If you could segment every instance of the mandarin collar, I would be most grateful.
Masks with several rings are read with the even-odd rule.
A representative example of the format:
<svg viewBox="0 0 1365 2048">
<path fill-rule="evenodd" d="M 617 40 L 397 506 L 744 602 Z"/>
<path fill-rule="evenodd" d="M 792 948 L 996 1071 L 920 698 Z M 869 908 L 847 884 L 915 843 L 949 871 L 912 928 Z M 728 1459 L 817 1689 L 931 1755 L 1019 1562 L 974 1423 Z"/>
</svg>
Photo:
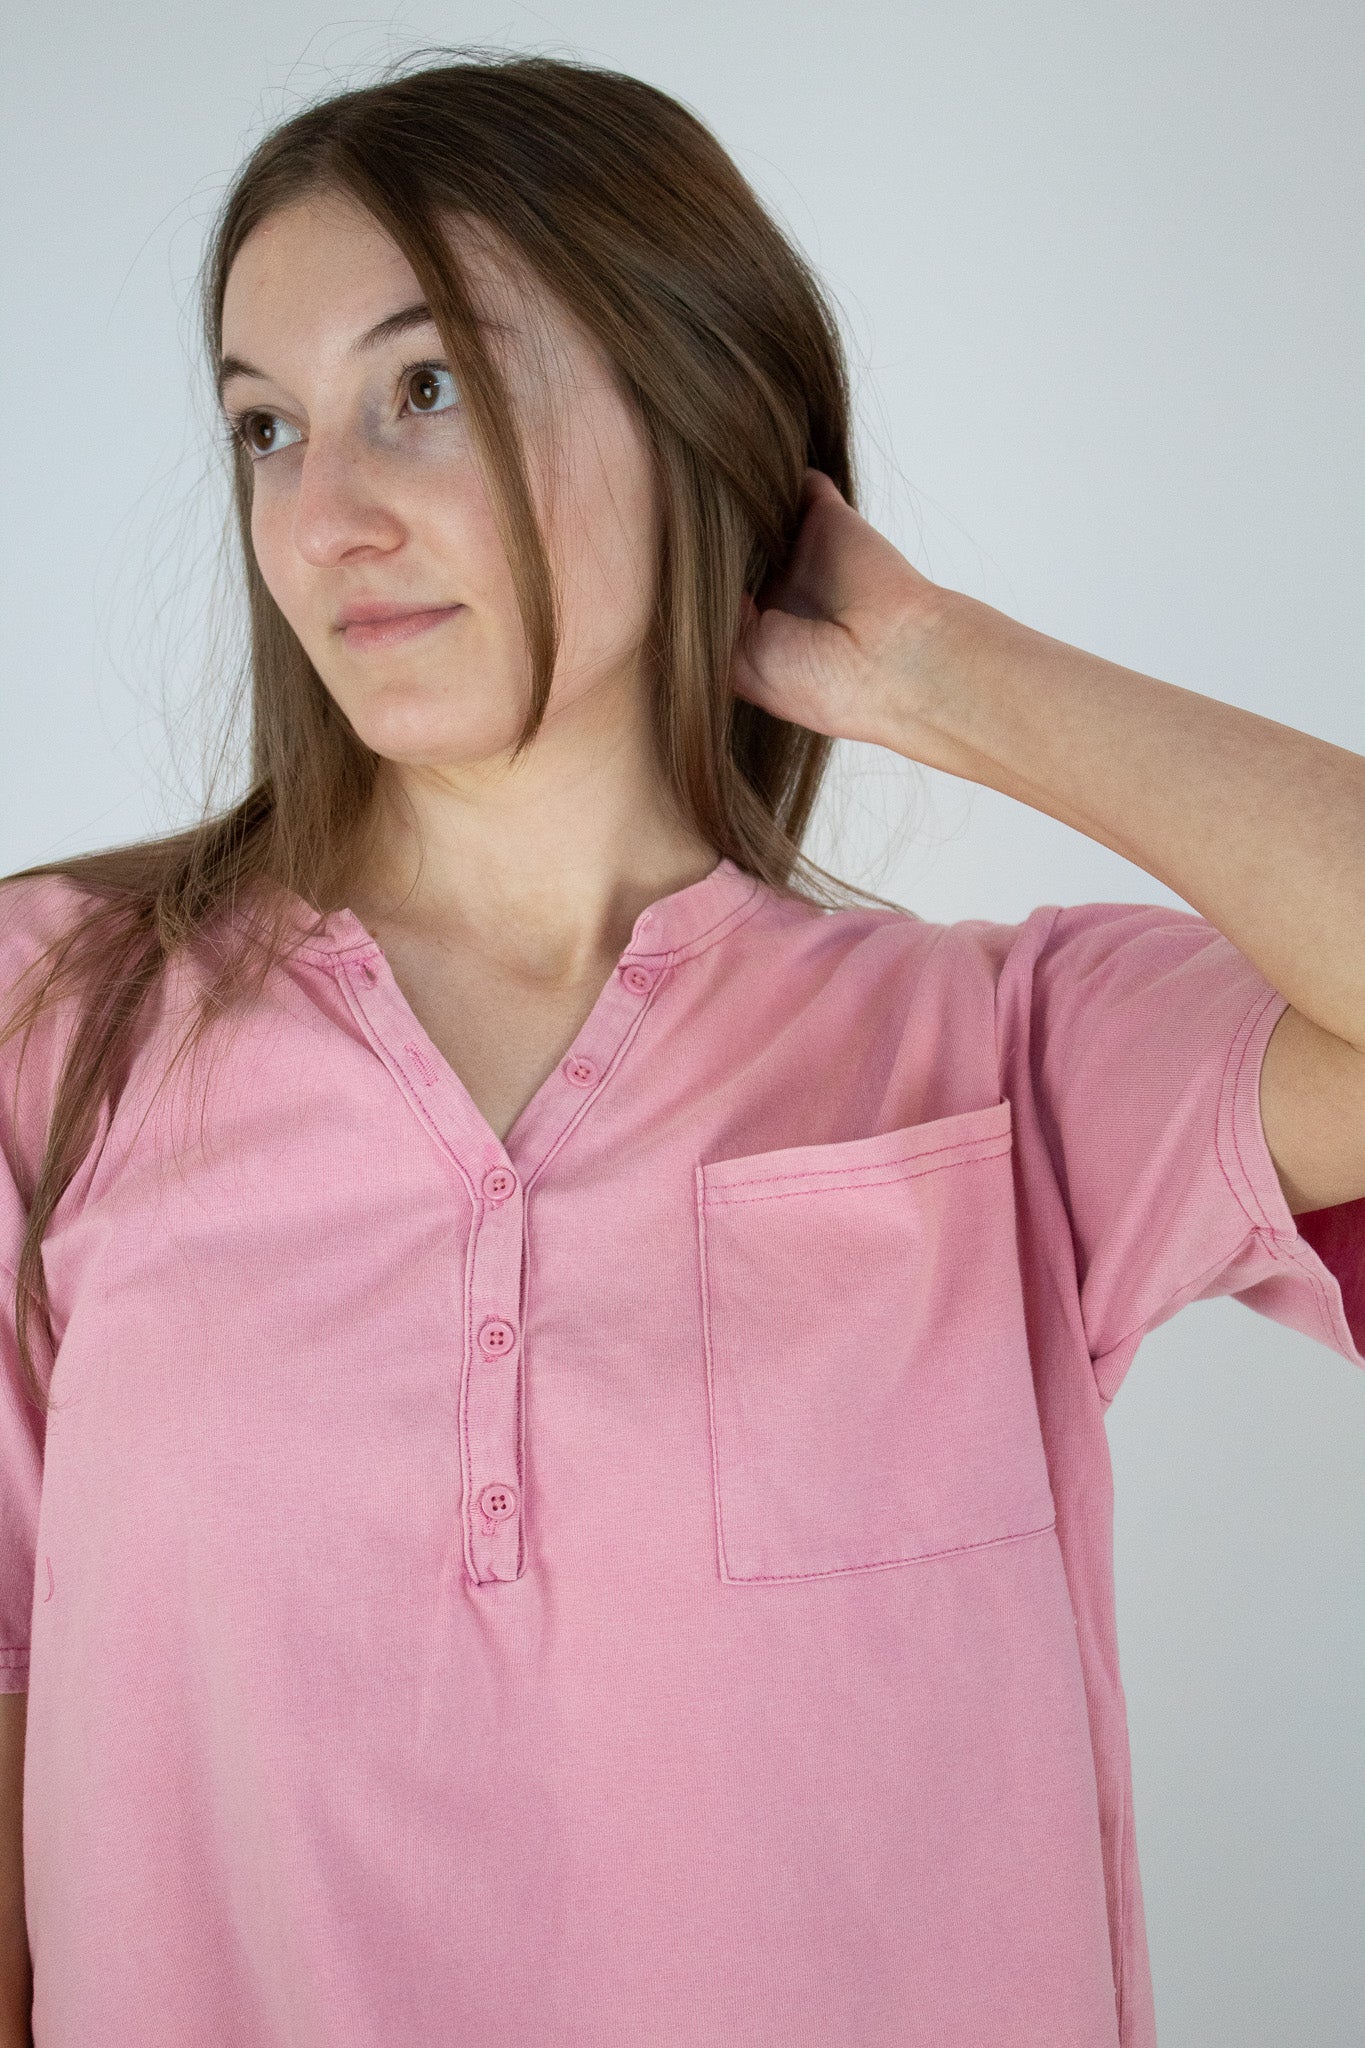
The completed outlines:
<svg viewBox="0 0 1365 2048">
<path fill-rule="evenodd" d="M 655 900 L 638 914 L 622 958 L 676 958 L 703 950 L 756 908 L 764 883 L 724 855 L 704 877 Z M 329 961 L 376 951 L 376 941 L 353 910 L 342 906 L 317 918 L 301 898 L 292 899 L 307 933 L 295 950 L 306 957 Z"/>
</svg>

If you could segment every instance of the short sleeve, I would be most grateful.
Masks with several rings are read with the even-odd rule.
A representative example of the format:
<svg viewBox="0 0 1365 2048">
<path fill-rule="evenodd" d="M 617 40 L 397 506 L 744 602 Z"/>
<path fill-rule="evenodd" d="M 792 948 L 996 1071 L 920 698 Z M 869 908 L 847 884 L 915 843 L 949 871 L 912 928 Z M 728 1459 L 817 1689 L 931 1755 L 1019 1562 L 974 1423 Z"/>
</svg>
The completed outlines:
<svg viewBox="0 0 1365 2048">
<path fill-rule="evenodd" d="M 8 1174 L 0 1167 L 0 1282 L 5 1296 L 0 1312 L 0 1692 L 27 1690 L 29 1647 L 35 1576 L 35 1552 L 46 1420 L 28 1390 L 17 1346 L 15 1320 L 15 1268 L 24 1227 L 23 1213 Z"/>
<path fill-rule="evenodd" d="M 1191 1301 L 1225 1294 L 1365 1365 L 1365 1201 L 1295 1217 L 1288 1208 L 1263 1132 L 1259 1079 L 1266 1045 L 1288 1002 L 1230 940 L 1193 911 L 1164 906 L 1093 903 L 1040 910 L 1022 924 L 1001 978 L 1002 995 L 1011 981 L 1022 1040 L 1016 1085 L 1027 1089 L 1070 1222 L 1084 1328 L 1101 1397 L 1111 1401 L 1143 1336 Z"/>
<path fill-rule="evenodd" d="M 21 1064 L 22 1031 L 0 1044 L 0 1692 L 27 1690 L 46 1417 L 29 1391 L 19 1354 L 16 1327 L 16 1273 L 29 1214 L 21 1190 L 41 1155 L 47 1112 L 64 1040 L 65 1024 L 50 1011 L 35 1026 Z M 23 974 L 57 932 L 76 899 L 61 878 L 39 877 L 6 883 L 0 890 L 0 1029 L 14 1016 L 16 998 L 27 995 L 32 982 L 19 986 Z"/>
</svg>

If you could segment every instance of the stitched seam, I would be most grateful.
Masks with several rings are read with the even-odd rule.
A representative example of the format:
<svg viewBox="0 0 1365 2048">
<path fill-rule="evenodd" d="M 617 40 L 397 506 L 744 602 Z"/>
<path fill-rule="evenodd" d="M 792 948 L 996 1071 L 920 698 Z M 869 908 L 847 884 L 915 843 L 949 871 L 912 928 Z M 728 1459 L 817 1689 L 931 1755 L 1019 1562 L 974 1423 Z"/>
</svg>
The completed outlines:
<svg viewBox="0 0 1365 2048">
<path fill-rule="evenodd" d="M 1313 1257 L 1303 1255 L 1303 1242 L 1295 1225 L 1290 1233 L 1279 1229 L 1262 1210 L 1257 1226 L 1258 1234 L 1273 1256 L 1290 1265 L 1311 1283 L 1324 1326 L 1335 1333 L 1336 1323 L 1329 1294 Z M 1243 1078 L 1247 1069 L 1251 1047 L 1260 1018 L 1271 1005 L 1282 998 L 1272 987 L 1252 1009 L 1243 1025 L 1242 1051 L 1229 1093 L 1228 1114 L 1237 1166 L 1259 1208 L 1260 1204 L 1253 1181 L 1241 1152 L 1237 1113 L 1243 1097 Z M 1229 1185 L 1233 1186 L 1220 1151 L 1219 1164 Z M 1252 1113 L 1260 1120 L 1259 1102 L 1252 1105 Z"/>
<path fill-rule="evenodd" d="M 630 958 L 657 960 L 662 959 L 668 964 L 690 957 L 696 953 L 706 949 L 736 924 L 752 916 L 761 907 L 763 896 L 758 880 L 749 876 L 752 883 L 751 894 L 717 919 L 715 923 L 673 949 L 651 952 L 645 947 L 632 949 Z"/>
<path fill-rule="evenodd" d="M 1249 1231 L 1244 1231 L 1231 1243 L 1226 1251 L 1212 1261 L 1206 1268 L 1175 1290 L 1176 1295 L 1182 1295 L 1190 1288 L 1196 1289 L 1205 1281 L 1225 1267 L 1235 1256 L 1239 1248 L 1246 1243 L 1249 1236 L 1261 1237 L 1263 1233 L 1253 1225 Z M 1103 1352 L 1092 1355 L 1092 1364 L 1097 1371 L 1110 1356 L 1121 1349 L 1136 1336 L 1147 1333 L 1149 1326 L 1148 1317 L 1143 1317 L 1126 1331 L 1124 1335 L 1106 1346 Z M 1110 1405 L 1111 1395 L 1104 1405 Z"/>
<path fill-rule="evenodd" d="M 832 1568 L 824 1571 L 730 1575 L 746 1582 L 784 1581 L 794 1579 L 810 1579 L 831 1576 L 844 1576 L 854 1573 L 934 1560 L 1046 1534 L 1055 1528 L 1055 1515 L 1038 1527 L 929 1552 L 878 1560 L 864 1564 Z"/>
<path fill-rule="evenodd" d="M 1233 1059 L 1240 1045 L 1244 1054 L 1247 1041 L 1244 1037 L 1250 1011 L 1239 1024 L 1226 1049 L 1215 1112 L 1214 1143 L 1215 1158 L 1225 1182 L 1241 1210 L 1255 1228 L 1265 1220 L 1251 1210 L 1228 1170 L 1224 1154 L 1222 1124 L 1225 1113 L 1232 1124 L 1235 1138 L 1235 1100 L 1241 1072 L 1241 1061 L 1230 1085 L 1229 1074 Z M 1257 1010 L 1266 998 L 1260 996 L 1252 1007 Z"/>
<path fill-rule="evenodd" d="M 475 1566 L 474 1499 L 472 1485 L 473 1464 L 469 1428 L 469 1385 L 473 1362 L 472 1278 L 484 1211 L 476 1206 L 467 1239 L 463 1283 L 463 1325 L 458 1387 L 458 1426 L 461 1450 L 461 1491 L 467 1565 Z M 520 1471 L 518 1477 L 519 1513 L 525 1513 Z"/>
<path fill-rule="evenodd" d="M 1312 1254 L 1305 1256 L 1302 1250 L 1302 1241 L 1268 1230 L 1260 1234 L 1275 1257 L 1290 1265 L 1312 1284 L 1325 1325 L 1335 1333 L 1336 1323 L 1328 1293 L 1320 1275 L 1312 1263 Z"/>
<path fill-rule="evenodd" d="M 463 1331 L 456 1381 L 457 1429 L 461 1452 L 461 1517 L 464 1534 L 465 1569 L 470 1572 L 474 1564 L 474 1508 L 469 1481 L 472 1466 L 468 1430 L 468 1379 L 472 1357 L 472 1266 L 482 1206 L 469 1172 L 426 1107 L 408 1074 L 393 1056 L 384 1037 L 371 1022 L 354 987 L 346 960 L 328 960 L 325 964 L 330 967 L 348 1005 L 369 1042 L 446 1157 L 453 1162 L 468 1193 L 473 1211 L 463 1278 Z M 517 1477 L 520 1504 L 525 1511 L 521 1471 Z"/>
<path fill-rule="evenodd" d="M 1026 1045 L 1032 1042 L 1037 968 L 1062 913 L 1063 905 L 1050 906 L 1051 914 L 1038 932 L 1025 970 L 1014 964 L 1025 956 L 1013 946 L 995 979 L 993 998 L 993 1020 L 997 1075 L 1004 1075 L 1005 1061 L 1003 1014 L 1009 994 L 1010 980 L 1026 972 L 1028 980 L 1025 1023 Z M 1039 906 L 1031 915 L 1038 916 L 1046 906 Z M 944 926 L 939 929 L 944 935 L 951 927 Z"/>
<path fill-rule="evenodd" d="M 904 1162 L 905 1170 L 899 1170 L 899 1162 L 885 1162 L 883 1167 L 838 1167 L 787 1173 L 768 1177 L 783 1180 L 811 1180 L 842 1176 L 859 1176 L 846 1182 L 849 1187 L 882 1185 L 886 1182 L 911 1179 L 1009 1153 L 1010 1146 L 997 1140 L 964 1141 L 936 1150 L 962 1152 L 963 1143 L 980 1147 L 990 1144 L 991 1150 L 974 1149 L 955 1160 L 944 1160 L 936 1166 L 918 1167 L 911 1161 Z M 706 1191 L 709 1206 L 738 1205 L 790 1198 L 808 1191 L 803 1189 L 793 1189 L 771 1194 L 733 1197 L 727 1192 L 730 1188 L 765 1184 L 765 1176 L 754 1179 L 722 1183 L 716 1192 Z M 914 1155 L 916 1160 L 935 1156 L 931 1153 Z"/>
<path fill-rule="evenodd" d="M 439 1125 L 432 1117 L 410 1077 L 391 1052 L 384 1037 L 371 1023 L 352 985 L 349 974 L 343 973 L 337 977 L 348 1004 L 368 1041 L 378 1054 L 389 1073 L 397 1079 L 403 1092 L 447 1158 L 454 1163 L 474 1205 L 478 1206 L 479 1199 L 472 1179 L 461 1159 L 448 1142 Z"/>
<path fill-rule="evenodd" d="M 978 1138 L 959 1138 L 938 1146 L 904 1155 L 903 1160 L 873 1161 L 861 1167 L 856 1162 L 824 1168 L 794 1169 L 784 1172 L 777 1171 L 724 1183 L 728 1186 L 753 1185 L 775 1179 L 811 1178 L 875 1170 L 904 1163 L 909 1165 L 922 1158 L 936 1157 L 946 1152 L 992 1144 L 1007 1150 L 1004 1134 L 994 1133 Z"/>
<path fill-rule="evenodd" d="M 1125 1781 L 1116 1849 L 1116 1894 L 1118 1953 L 1114 1961 L 1114 1984 L 1117 2021 L 1121 2041 L 1125 2035 L 1126 1975 L 1128 1888 L 1126 1881 L 1126 1865 L 1131 1779 L 1131 1757 L 1129 1753 L 1125 1767 Z M 1130 1749 L 1125 1739 L 1125 1752 Z"/>
<path fill-rule="evenodd" d="M 1259 1210 L 1262 1206 L 1242 1153 L 1238 1128 L 1238 1110 L 1241 1105 L 1243 1089 L 1243 1077 L 1246 1072 L 1250 1050 L 1260 1018 L 1274 999 L 1273 995 L 1267 995 L 1262 1005 L 1244 1025 L 1245 1034 L 1233 1084 L 1229 1112 L 1233 1150 L 1239 1174 L 1251 1193 Z M 1269 1218 L 1263 1211 L 1257 1220 L 1264 1228 L 1273 1229 Z M 1226 1166 L 1220 1154 L 1219 1163 L 1226 1176 Z M 1259 1116 L 1259 1103 L 1251 1105 Z"/>
<path fill-rule="evenodd" d="M 674 963 L 674 955 L 668 954 L 655 981 L 641 1001 L 636 1015 L 627 1025 L 612 1055 L 590 1090 L 583 1091 L 581 1103 L 543 1155 L 523 1178 L 523 1189 L 528 1192 L 576 1129 L 609 1080 L 625 1059 Z"/>
<path fill-rule="evenodd" d="M 759 885 L 755 880 L 750 896 L 717 919 L 715 923 L 675 949 L 651 950 L 643 946 L 629 949 L 623 958 L 671 962 L 689 957 L 695 952 L 706 949 L 732 925 L 749 917 L 759 908 L 762 900 Z M 300 941 L 291 948 L 291 955 L 334 970 L 352 963 L 355 957 L 372 957 L 375 951 L 374 940 L 367 937 L 343 944 L 324 941 Z"/>
<path fill-rule="evenodd" d="M 520 1578 L 529 1566 L 529 1538 L 527 1528 L 527 1475 L 528 1463 L 526 1448 L 528 1361 L 528 1334 L 532 1257 L 532 1215 L 528 1206 L 523 1204 L 521 1241 L 517 1291 L 520 1334 L 515 1388 L 516 1400 L 515 1445 L 516 1476 L 519 1493 L 518 1541 L 514 1567 L 515 1576 Z"/>
<path fill-rule="evenodd" d="M 1222 1124 L 1225 1113 L 1231 1126 L 1237 1165 L 1246 1182 L 1247 1191 L 1255 1200 L 1255 1190 L 1241 1157 L 1236 1130 L 1236 1110 L 1241 1092 L 1243 1074 L 1257 1023 L 1266 1006 L 1277 998 L 1278 992 L 1272 989 L 1256 997 L 1229 1041 L 1220 1078 L 1214 1121 L 1214 1155 L 1222 1177 L 1254 1235 L 1269 1243 L 1271 1251 L 1279 1255 L 1288 1241 L 1269 1223 L 1259 1205 L 1253 1211 L 1229 1171 L 1223 1148 Z M 1227 1264 L 1246 1240 L 1245 1232 L 1219 1257 L 1175 1290 L 1176 1295 L 1195 1290 Z M 1097 1374 L 1106 1359 L 1149 1328 L 1145 1315 L 1099 1354 L 1092 1354 L 1092 1364 Z M 1235 1055 L 1238 1062 L 1235 1074 L 1228 1076 Z M 1112 1403 L 1113 1395 L 1104 1400 L 1106 1409 Z"/>
<path fill-rule="evenodd" d="M 1261 1230 L 1274 1230 L 1260 1202 L 1242 1156 L 1237 1131 L 1237 1113 L 1242 1095 L 1244 1070 L 1259 1019 L 1270 1004 L 1279 999 L 1278 991 L 1271 989 L 1256 999 L 1244 1017 L 1228 1048 L 1219 1093 L 1219 1114 L 1215 1123 L 1215 1155 L 1226 1183 L 1249 1220 Z M 1255 1205 L 1253 1210 L 1230 1174 L 1223 1148 L 1221 1128 L 1224 1110 L 1231 1128 L 1233 1152 L 1245 1188 Z M 1234 1053 L 1240 1049 L 1236 1071 L 1229 1081 L 1229 1071 Z"/>
<path fill-rule="evenodd" d="M 1292 1226 L 1292 1234 L 1280 1231 L 1266 1218 L 1262 1235 L 1272 1254 L 1294 1266 L 1312 1285 L 1325 1327 L 1335 1331 L 1335 1320 L 1329 1295 L 1312 1254 L 1306 1255 L 1296 1226 Z M 1262 1009 L 1256 1011 L 1249 1027 L 1233 1091 L 1231 1114 L 1233 1137 L 1239 1169 L 1254 1188 L 1242 1157 L 1238 1140 L 1236 1111 L 1242 1092 L 1242 1076 L 1246 1067 L 1256 1023 L 1280 992 L 1272 990 L 1266 997 Z M 1259 1123 L 1259 1102 L 1252 1106 Z"/>
<path fill-rule="evenodd" d="M 719 1464 L 719 1447 L 716 1421 L 712 1334 L 712 1314 L 707 1256 L 705 1207 L 704 1200 L 697 1200 L 697 1211 L 703 1335 L 708 1397 L 708 1426 L 711 1452 L 713 1509 L 718 1553 L 723 1577 L 730 1576 L 725 1544 Z M 701 1167 L 696 1172 L 699 1192 L 701 1187 Z"/>
<path fill-rule="evenodd" d="M 293 949 L 294 957 L 301 958 L 312 964 L 335 970 L 349 964 L 357 957 L 373 956 L 373 942 L 354 941 L 349 944 L 332 948 L 313 945 L 299 945 Z"/>
</svg>

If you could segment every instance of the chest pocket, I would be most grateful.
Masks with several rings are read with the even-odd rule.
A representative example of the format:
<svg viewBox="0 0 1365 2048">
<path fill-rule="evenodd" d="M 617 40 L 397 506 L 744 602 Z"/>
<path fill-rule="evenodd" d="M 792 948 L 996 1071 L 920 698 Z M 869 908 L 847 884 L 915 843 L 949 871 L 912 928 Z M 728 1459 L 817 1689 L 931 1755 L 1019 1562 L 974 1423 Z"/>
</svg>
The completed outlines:
<svg viewBox="0 0 1365 2048">
<path fill-rule="evenodd" d="M 1006 1101 L 870 1137 L 698 1164 L 696 1190 L 720 1576 L 729 1583 L 789 1579 L 883 1568 L 1041 1531 L 1055 1519 L 1030 1369 L 1015 1226 L 1010 1103 Z"/>
</svg>

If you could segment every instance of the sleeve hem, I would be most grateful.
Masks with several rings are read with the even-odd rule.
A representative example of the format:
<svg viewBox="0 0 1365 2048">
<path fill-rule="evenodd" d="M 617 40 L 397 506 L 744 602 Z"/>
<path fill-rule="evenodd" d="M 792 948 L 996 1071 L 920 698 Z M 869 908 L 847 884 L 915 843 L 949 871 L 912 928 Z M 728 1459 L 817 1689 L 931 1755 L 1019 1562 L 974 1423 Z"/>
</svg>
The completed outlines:
<svg viewBox="0 0 1365 2048">
<path fill-rule="evenodd" d="M 1297 1232 L 1264 1138 L 1260 1112 L 1260 1073 L 1268 1041 L 1290 1002 L 1277 989 L 1260 989 L 1229 1044 L 1219 1095 L 1216 1131 L 1216 1149 L 1219 1167 L 1228 1186 L 1254 1228 L 1273 1235 L 1294 1237 Z"/>
<path fill-rule="evenodd" d="M 1260 1081 L 1264 1055 L 1271 1036 L 1290 1000 L 1273 987 L 1257 996 L 1230 1045 L 1220 1095 L 1217 1128 L 1217 1157 L 1226 1182 L 1271 1255 L 1311 1283 L 1318 1327 L 1312 1334 L 1352 1362 L 1365 1366 L 1365 1357 L 1356 1346 L 1338 1279 L 1301 1233 L 1286 1200 L 1265 1136 L 1260 1106 Z"/>
<path fill-rule="evenodd" d="M 1110 1405 L 1132 1362 L 1139 1344 L 1155 1325 L 1149 1315 L 1127 1331 L 1124 1336 L 1098 1353 L 1091 1353 L 1092 1367 L 1103 1407 Z M 1226 1270 L 1240 1248 L 1256 1237 L 1265 1242 L 1265 1233 L 1255 1226 L 1244 1226 L 1233 1243 L 1172 1295 L 1161 1318 L 1165 1320 L 1192 1301 L 1204 1298 L 1209 1283 Z"/>
</svg>

